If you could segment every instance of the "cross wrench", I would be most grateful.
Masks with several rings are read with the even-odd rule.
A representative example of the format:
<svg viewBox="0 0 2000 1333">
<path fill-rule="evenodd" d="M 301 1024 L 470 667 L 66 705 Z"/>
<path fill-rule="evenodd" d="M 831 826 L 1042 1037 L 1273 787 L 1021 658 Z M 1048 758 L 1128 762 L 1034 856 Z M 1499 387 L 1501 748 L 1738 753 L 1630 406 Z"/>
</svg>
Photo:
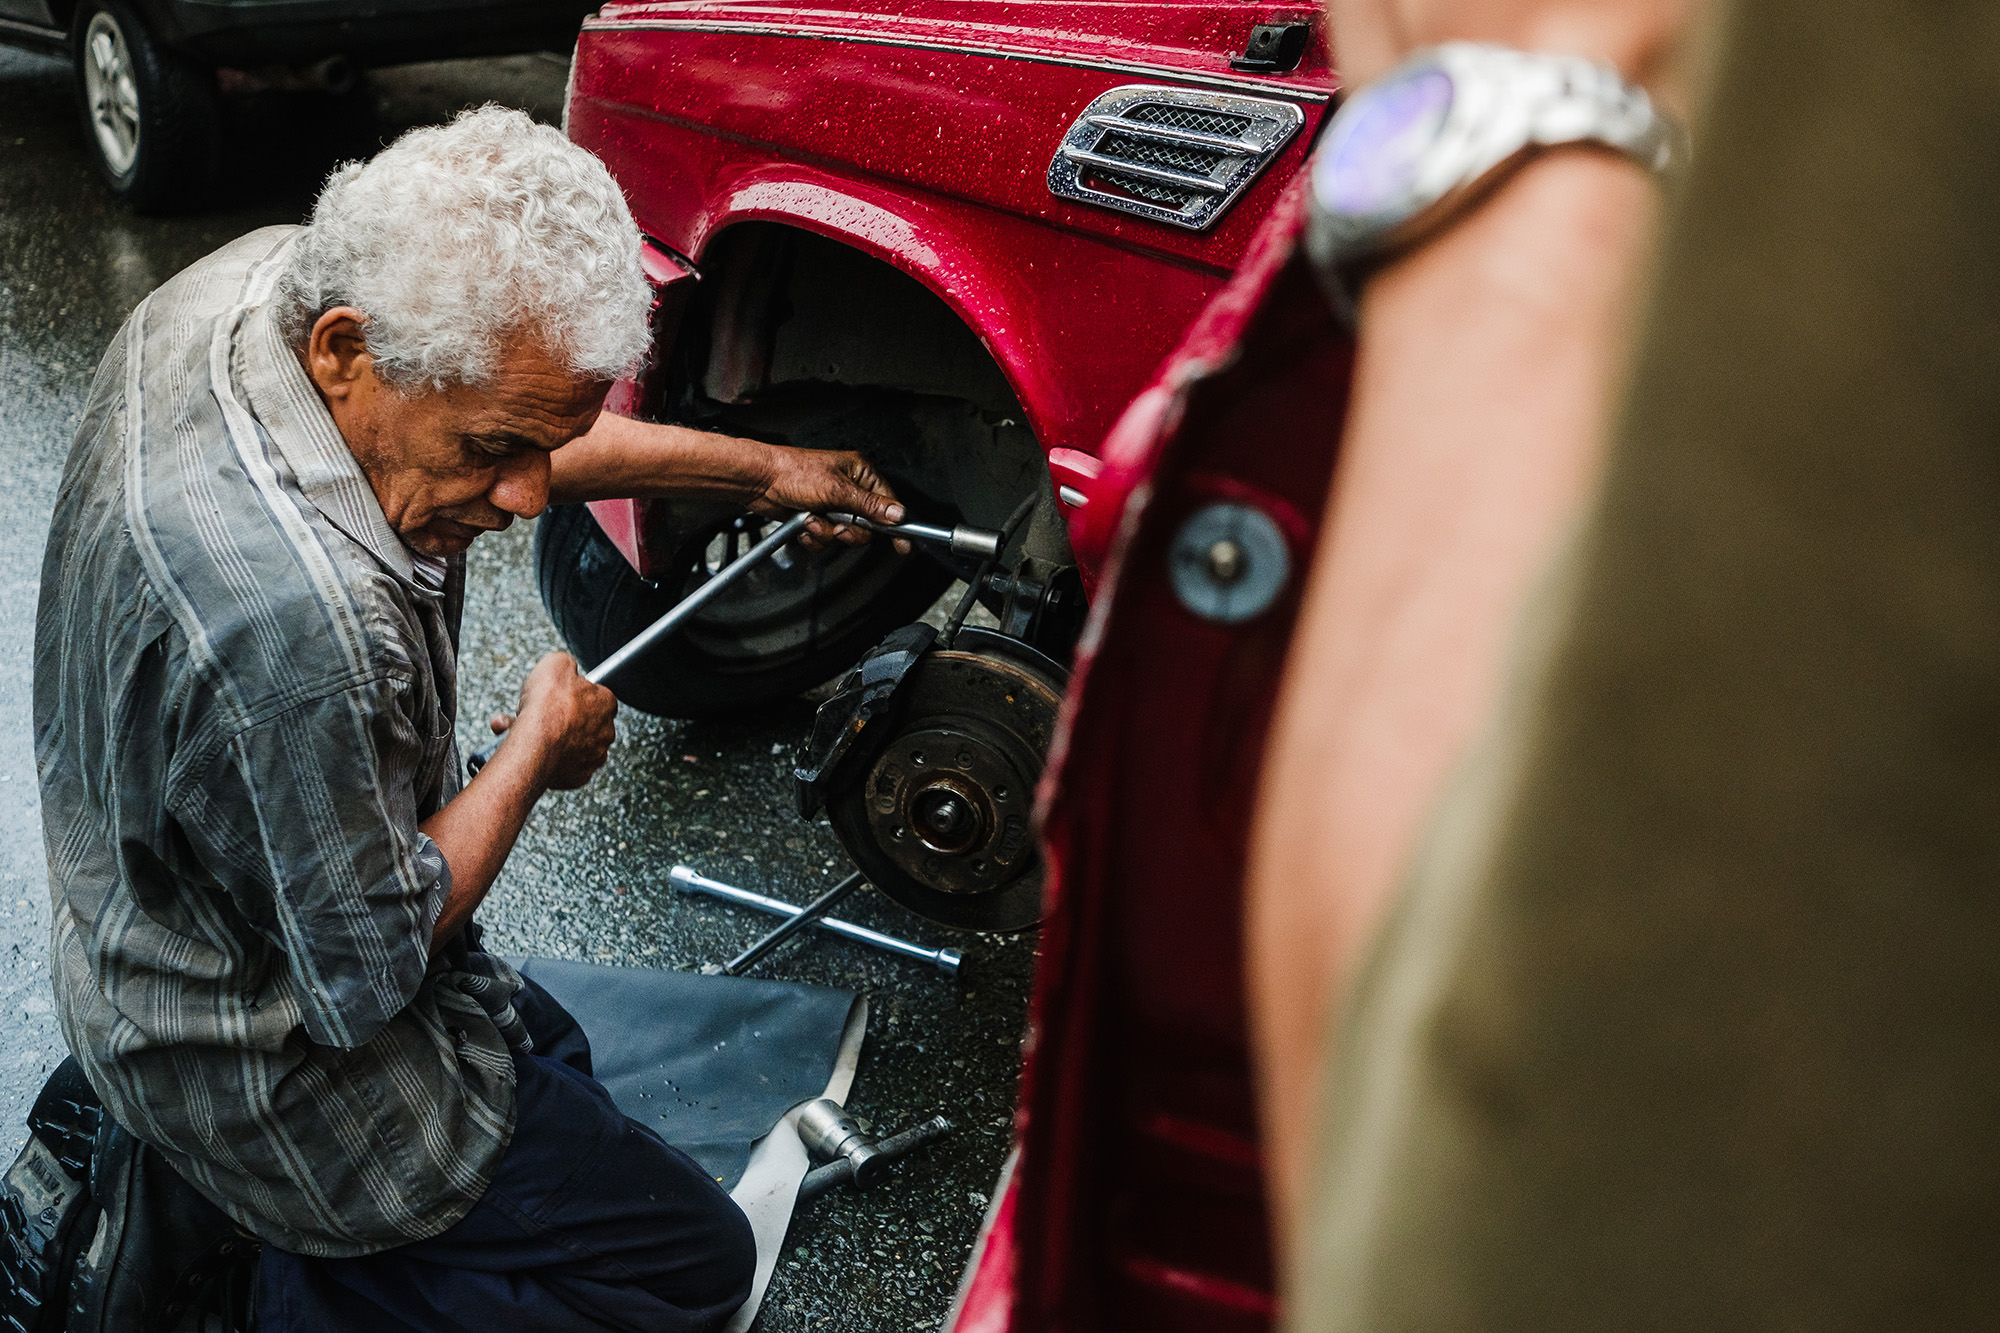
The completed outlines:
<svg viewBox="0 0 2000 1333">
<path fill-rule="evenodd" d="M 931 949 L 838 919 L 822 918 L 812 924 L 822 930 L 916 960 L 930 963 L 949 975 L 956 975 L 963 956 L 952 949 Z M 684 864 L 671 868 L 669 880 L 675 887 L 687 892 L 701 893 L 776 916 L 796 919 L 802 909 L 794 905 L 705 877 Z"/>
<path fill-rule="evenodd" d="M 862 886 L 865 881 L 861 872 L 856 870 L 839 883 L 777 926 L 725 964 L 711 964 L 700 969 L 703 975 L 740 976 L 783 942 L 825 918 L 831 909 Z"/>
<path fill-rule="evenodd" d="M 799 534 L 813 517 L 809 513 L 798 513 L 785 522 L 663 614 L 658 619 L 584 675 L 586 680 L 600 685 L 631 660 L 674 631 L 710 601 Z M 467 759 L 468 772 L 477 775 L 505 738 L 503 733 Z"/>
</svg>

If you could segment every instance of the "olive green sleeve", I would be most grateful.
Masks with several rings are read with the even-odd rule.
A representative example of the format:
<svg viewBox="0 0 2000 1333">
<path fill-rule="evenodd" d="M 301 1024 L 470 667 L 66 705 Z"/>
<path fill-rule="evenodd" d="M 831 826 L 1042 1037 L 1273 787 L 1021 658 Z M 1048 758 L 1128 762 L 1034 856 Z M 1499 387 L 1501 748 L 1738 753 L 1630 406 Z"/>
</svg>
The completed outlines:
<svg viewBox="0 0 2000 1333">
<path fill-rule="evenodd" d="M 2000 5 L 1742 0 L 1725 23 L 1692 170 L 1672 213 L 1620 428 L 1588 522 L 1522 628 L 1506 706 L 1435 814 L 1394 913 L 1359 979 L 1326 1074 L 1328 1111 L 1308 1233 L 1297 1255 L 1289 1327 L 1310 1331 L 1961 1328 L 2000 1326 L 2000 516 Z"/>
</svg>

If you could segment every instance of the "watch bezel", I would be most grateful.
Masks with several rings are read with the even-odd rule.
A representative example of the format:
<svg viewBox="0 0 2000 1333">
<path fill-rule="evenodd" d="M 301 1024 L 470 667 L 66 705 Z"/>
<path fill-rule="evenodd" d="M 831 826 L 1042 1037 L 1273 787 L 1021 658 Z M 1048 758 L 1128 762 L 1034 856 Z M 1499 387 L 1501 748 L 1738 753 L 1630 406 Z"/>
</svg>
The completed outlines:
<svg viewBox="0 0 2000 1333">
<path fill-rule="evenodd" d="M 1451 189 L 1423 178 L 1420 162 L 1448 140 L 1460 99 L 1460 75 L 1433 50 L 1398 67 L 1391 75 L 1355 93 L 1336 116 L 1330 133 L 1312 161 L 1312 189 L 1331 240 L 1343 254 L 1362 254 L 1378 245 L 1387 246 L 1406 225 L 1441 201 Z M 1355 115 L 1419 81 L 1440 76 L 1445 80 L 1450 92 L 1441 114 L 1432 122 L 1427 142 L 1415 158 L 1418 168 L 1411 171 L 1409 187 L 1396 205 L 1363 212 L 1344 210 L 1330 202 L 1322 175 L 1339 165 L 1336 147 L 1345 145 L 1365 122 Z"/>
</svg>

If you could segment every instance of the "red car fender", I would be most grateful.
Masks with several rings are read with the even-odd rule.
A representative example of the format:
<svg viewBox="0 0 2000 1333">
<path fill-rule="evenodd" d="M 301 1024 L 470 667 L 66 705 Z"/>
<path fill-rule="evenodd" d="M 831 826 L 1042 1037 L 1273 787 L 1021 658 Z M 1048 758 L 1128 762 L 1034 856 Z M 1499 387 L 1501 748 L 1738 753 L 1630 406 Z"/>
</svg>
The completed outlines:
<svg viewBox="0 0 2000 1333">
<path fill-rule="evenodd" d="M 670 336 L 700 276 L 687 261 L 649 241 L 641 243 L 641 268 L 654 293 L 648 317 L 656 337 Z M 588 507 L 606 536 L 640 575 L 651 576 L 652 556 L 643 540 L 646 500 L 616 499 L 588 503 Z M 635 379 L 625 377 L 614 384 L 604 404 L 606 410 L 624 416 L 636 415 L 639 393 Z"/>
<path fill-rule="evenodd" d="M 720 234 L 746 221 L 776 222 L 822 235 L 894 266 L 938 295 L 980 342 L 1009 384 L 1042 448 L 1094 457 L 1119 408 L 1143 385 L 1240 259 L 1266 211 L 1304 161 L 1335 82 L 1320 24 L 1297 70 L 1268 78 L 1232 75 L 1228 65 L 1254 17 L 1224 2 L 1163 8 L 1121 3 L 1060 15 L 1044 6 L 955 3 L 835 8 L 663 0 L 609 5 L 581 31 L 568 106 L 570 136 L 599 155 L 625 187 L 642 230 L 700 263 Z M 1203 87 L 1294 102 L 1305 118 L 1301 130 L 1217 225 L 1198 235 L 1051 194 L 1045 176 L 1065 130 L 1094 98 L 1124 82 Z"/>
<path fill-rule="evenodd" d="M 1048 859 L 1047 904 L 1009 1203 L 996 1212 L 1011 1234 L 980 1247 L 956 1327 L 963 1332 L 1266 1330 L 1277 1313 L 1247 1036 L 1242 968 L 1241 871 L 1264 734 L 1332 472 L 1353 346 L 1330 313 L 1296 245 L 1304 213 L 1303 181 L 1294 181 L 1230 283 L 1199 316 L 1173 357 L 1112 430 L 1080 527 L 1079 548 L 1106 565 L 1040 798 Z M 1201 618 L 1179 600 L 1168 575 L 1173 537 L 1192 511 L 1220 499 L 1255 506 L 1274 521 L 1289 551 L 1289 578 L 1263 613 L 1234 625 Z"/>
<path fill-rule="evenodd" d="M 871 190 L 842 177 L 795 164 L 748 163 L 731 166 L 715 192 L 722 206 L 702 220 L 703 245 L 737 224 L 772 221 L 822 235 L 895 267 L 924 284 L 972 331 L 1001 370 L 1044 450 L 1065 455 L 1071 484 L 1092 474 L 1096 458 L 1075 445 L 1097 446 L 1104 424 L 1102 406 L 1112 385 L 1127 382 L 1124 366 L 1098 344 L 1098 325 L 1079 307 L 1130 268 L 1131 256 L 1084 238 L 1054 235 L 1018 219 L 968 218 L 965 208 L 886 188 Z M 1149 265 L 1147 303 L 1177 323 L 1193 316 L 1214 289 L 1215 277 L 1197 269 Z M 651 573 L 642 534 L 645 502 L 609 501 L 591 505 L 602 527 L 641 575 Z M 1059 299 L 1052 299 L 1045 284 L 1046 266 L 1060 262 L 1091 274 Z M 1003 242 L 989 233 L 995 228 L 1039 232 Z M 655 324 L 661 337 L 671 337 L 677 310 Z M 633 399 L 628 386 L 609 403 L 614 411 Z M 1088 584 L 1098 569 L 1087 556 L 1081 563 Z M 1042 259 L 1001 259 L 1025 253 Z M 1065 507 L 1074 527 L 1078 509 Z"/>
<path fill-rule="evenodd" d="M 1070 443 L 1079 436 L 1078 418 L 1090 414 L 1089 375 L 1064 376 L 1045 348 L 1068 340 L 1056 324 L 1064 306 L 1045 300 L 1031 263 L 1001 257 L 1011 252 L 987 236 L 968 237 L 959 210 L 890 188 L 872 188 L 834 174 L 790 165 L 748 164 L 718 186 L 725 208 L 711 219 L 705 242 L 727 227 L 747 221 L 779 222 L 831 238 L 895 267 L 927 286 L 975 335 L 1003 373 L 1043 447 Z"/>
</svg>

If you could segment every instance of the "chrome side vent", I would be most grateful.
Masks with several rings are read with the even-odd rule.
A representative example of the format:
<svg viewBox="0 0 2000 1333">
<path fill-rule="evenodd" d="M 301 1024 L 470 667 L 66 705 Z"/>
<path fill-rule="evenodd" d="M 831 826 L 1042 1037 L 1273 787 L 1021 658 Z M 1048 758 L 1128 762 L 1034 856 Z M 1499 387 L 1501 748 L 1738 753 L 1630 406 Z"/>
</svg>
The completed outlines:
<svg viewBox="0 0 2000 1333">
<path fill-rule="evenodd" d="M 1091 103 L 1064 136 L 1047 173 L 1052 194 L 1195 230 L 1211 227 L 1299 130 L 1304 116 L 1297 106 L 1284 102 L 1170 86 L 1128 85 L 1108 92 Z"/>
</svg>

